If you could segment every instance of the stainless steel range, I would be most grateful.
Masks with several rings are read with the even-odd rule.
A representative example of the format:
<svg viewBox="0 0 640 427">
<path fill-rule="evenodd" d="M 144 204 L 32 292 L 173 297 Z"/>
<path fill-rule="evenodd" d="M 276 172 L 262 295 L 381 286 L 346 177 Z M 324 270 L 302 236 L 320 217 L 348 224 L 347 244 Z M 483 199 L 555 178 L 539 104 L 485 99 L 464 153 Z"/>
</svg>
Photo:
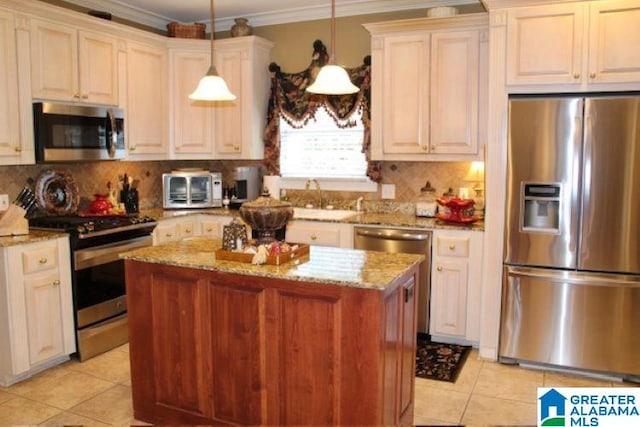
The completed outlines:
<svg viewBox="0 0 640 427">
<path fill-rule="evenodd" d="M 153 245 L 151 234 L 157 223 L 154 219 L 144 216 L 49 216 L 30 219 L 30 227 L 34 229 L 61 230 L 69 233 L 70 237 L 73 301 L 75 319 L 78 356 L 81 361 L 85 360 L 128 342 L 128 331 L 124 262 L 119 258 L 119 254 L 132 249 Z"/>
</svg>

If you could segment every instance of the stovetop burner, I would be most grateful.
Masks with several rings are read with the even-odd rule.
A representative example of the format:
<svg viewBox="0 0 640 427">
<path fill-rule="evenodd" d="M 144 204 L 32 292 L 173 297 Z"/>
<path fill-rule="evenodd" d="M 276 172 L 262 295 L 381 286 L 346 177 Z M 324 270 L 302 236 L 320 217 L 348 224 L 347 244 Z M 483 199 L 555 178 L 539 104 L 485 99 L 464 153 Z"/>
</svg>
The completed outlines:
<svg viewBox="0 0 640 427">
<path fill-rule="evenodd" d="M 152 218 L 147 216 L 119 216 L 53 216 L 37 217 L 29 219 L 29 224 L 31 228 L 60 230 L 74 234 L 81 238 L 118 233 L 128 230 L 133 230 L 143 228 L 152 228 L 156 225 L 156 221 Z"/>
</svg>

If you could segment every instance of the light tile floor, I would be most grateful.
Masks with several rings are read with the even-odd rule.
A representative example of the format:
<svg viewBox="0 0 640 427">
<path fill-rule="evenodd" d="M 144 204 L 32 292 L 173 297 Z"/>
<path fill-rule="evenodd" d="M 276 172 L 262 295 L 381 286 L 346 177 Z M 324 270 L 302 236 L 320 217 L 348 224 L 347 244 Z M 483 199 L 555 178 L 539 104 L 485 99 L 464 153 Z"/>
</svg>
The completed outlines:
<svg viewBox="0 0 640 427">
<path fill-rule="evenodd" d="M 122 426 L 146 424 L 134 419 L 131 400 L 131 388 L 127 344 L 109 352 L 82 363 L 74 360 L 48 370 L 29 379 L 7 388 L 0 388 L 0 426 L 15 425 L 47 425 Z M 468 358 L 456 382 L 450 383 L 416 378 L 414 421 L 415 425 L 453 425 L 480 426 L 503 425 L 536 425 L 536 388 L 540 386 L 557 386 L 606 387 L 631 385 L 570 375 L 503 365 L 479 359 L 475 349 Z"/>
</svg>

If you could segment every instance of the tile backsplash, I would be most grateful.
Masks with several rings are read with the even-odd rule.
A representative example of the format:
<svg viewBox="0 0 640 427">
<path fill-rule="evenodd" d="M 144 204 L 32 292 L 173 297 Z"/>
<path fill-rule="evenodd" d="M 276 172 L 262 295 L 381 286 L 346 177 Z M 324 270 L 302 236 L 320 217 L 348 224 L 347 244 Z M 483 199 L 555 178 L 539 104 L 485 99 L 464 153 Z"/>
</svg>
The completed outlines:
<svg viewBox="0 0 640 427">
<path fill-rule="evenodd" d="M 239 166 L 259 166 L 261 161 L 141 161 L 137 162 L 121 161 L 103 161 L 99 162 L 67 163 L 40 165 L 8 166 L 0 166 L 0 194 L 8 194 L 11 201 L 15 198 L 22 187 L 29 184 L 34 189 L 35 182 L 42 171 L 54 169 L 68 170 L 74 178 L 81 198 L 80 207 L 85 207 L 93 198 L 95 193 L 107 193 L 107 183 L 111 182 L 116 188 L 120 188 L 119 178 L 125 173 L 135 179 L 139 180 L 140 209 L 162 207 L 162 191 L 161 174 L 176 168 L 185 167 L 201 167 L 205 169 L 222 173 L 224 184 L 231 183 L 233 168 Z M 469 169 L 470 162 L 383 162 L 383 184 L 396 184 L 396 202 L 413 202 L 422 188 L 428 179 L 439 195 L 451 188 L 457 193 L 460 187 L 470 186 L 462 180 Z M 366 194 L 328 192 L 327 197 L 334 199 L 354 199 L 361 195 L 367 200 L 380 200 L 380 193 L 364 193 Z"/>
</svg>

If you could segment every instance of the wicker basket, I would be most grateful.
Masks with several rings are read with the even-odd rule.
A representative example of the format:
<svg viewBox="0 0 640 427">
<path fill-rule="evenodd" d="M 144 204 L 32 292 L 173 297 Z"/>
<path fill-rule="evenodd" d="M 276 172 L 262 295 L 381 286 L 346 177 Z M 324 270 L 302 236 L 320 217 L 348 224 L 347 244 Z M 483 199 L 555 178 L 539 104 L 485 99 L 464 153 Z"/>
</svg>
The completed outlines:
<svg viewBox="0 0 640 427">
<path fill-rule="evenodd" d="M 200 39 L 205 39 L 205 35 L 206 25 L 201 23 L 187 24 L 183 24 L 176 22 L 171 22 L 167 24 L 168 32 L 168 36 L 171 37 L 181 38 Z"/>
</svg>

